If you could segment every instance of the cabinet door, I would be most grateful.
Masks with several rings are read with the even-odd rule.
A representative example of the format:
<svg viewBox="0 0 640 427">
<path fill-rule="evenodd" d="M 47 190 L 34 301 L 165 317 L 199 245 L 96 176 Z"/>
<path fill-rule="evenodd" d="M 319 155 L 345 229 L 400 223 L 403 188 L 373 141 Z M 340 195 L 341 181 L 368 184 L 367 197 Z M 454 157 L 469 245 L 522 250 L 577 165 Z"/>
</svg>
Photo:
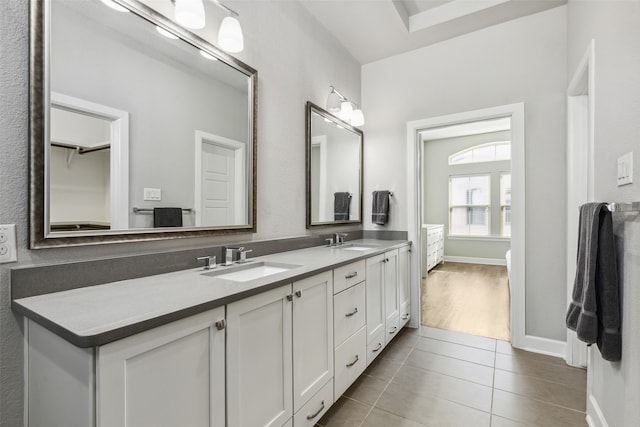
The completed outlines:
<svg viewBox="0 0 640 427">
<path fill-rule="evenodd" d="M 97 423 L 98 427 L 149 427 L 176 426 L 205 427 L 225 425 L 225 353 L 224 306 L 181 320 L 111 343 L 97 348 L 96 376 Z"/>
<path fill-rule="evenodd" d="M 385 253 L 384 268 L 384 284 L 385 294 L 384 298 L 385 310 L 385 320 L 389 325 L 392 321 L 392 319 L 397 319 L 399 315 L 398 286 L 398 250 L 393 250 Z"/>
<path fill-rule="evenodd" d="M 293 360 L 294 414 L 333 377 L 333 276 L 332 271 L 328 271 L 293 283 Z"/>
<path fill-rule="evenodd" d="M 291 285 L 287 285 L 229 304 L 227 310 L 227 425 L 237 427 L 281 426 L 293 416 L 292 407 L 292 300 Z"/>
<path fill-rule="evenodd" d="M 409 266 L 411 249 L 409 245 L 401 247 L 398 251 L 398 298 L 400 306 L 409 305 L 409 300 L 411 299 L 410 276 Z M 409 319 L 404 317 L 409 314 L 407 313 L 400 313 L 400 323 Z"/>
<path fill-rule="evenodd" d="M 366 259 L 366 301 L 367 343 L 371 343 L 385 328 L 384 299 L 384 267 L 385 253 Z"/>
</svg>

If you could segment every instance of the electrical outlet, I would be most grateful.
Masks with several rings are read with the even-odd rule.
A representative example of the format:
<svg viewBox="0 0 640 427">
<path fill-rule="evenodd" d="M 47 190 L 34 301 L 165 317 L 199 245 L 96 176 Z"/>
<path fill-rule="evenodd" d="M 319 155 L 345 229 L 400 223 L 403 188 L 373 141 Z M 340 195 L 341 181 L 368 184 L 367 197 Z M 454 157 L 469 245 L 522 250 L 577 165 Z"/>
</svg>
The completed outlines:
<svg viewBox="0 0 640 427">
<path fill-rule="evenodd" d="M 148 201 L 161 201 L 161 189 L 159 188 L 144 188 L 143 196 L 143 200 Z"/>
<path fill-rule="evenodd" d="M 17 248 L 16 237 L 15 224 L 7 224 L 5 225 L 0 225 L 0 263 L 4 263 L 13 262 L 17 261 Z"/>
</svg>

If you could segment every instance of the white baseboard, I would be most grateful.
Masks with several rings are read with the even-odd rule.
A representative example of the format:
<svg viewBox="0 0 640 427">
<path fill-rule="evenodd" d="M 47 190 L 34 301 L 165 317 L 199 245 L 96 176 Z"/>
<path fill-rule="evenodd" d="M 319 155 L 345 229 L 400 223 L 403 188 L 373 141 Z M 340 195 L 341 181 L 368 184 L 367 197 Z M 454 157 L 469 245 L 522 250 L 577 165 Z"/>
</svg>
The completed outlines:
<svg viewBox="0 0 640 427">
<path fill-rule="evenodd" d="M 593 395 L 589 395 L 587 401 L 587 413 L 586 420 L 589 426 L 590 427 L 609 427 L 609 426 L 597 402 L 597 401 Z"/>
<path fill-rule="evenodd" d="M 529 335 L 525 335 L 521 342 L 513 337 L 512 338 L 512 344 L 516 347 L 528 351 L 547 355 L 564 359 L 566 355 L 566 342 L 540 337 Z"/>
<path fill-rule="evenodd" d="M 506 259 L 497 259 L 483 258 L 471 257 L 449 256 L 445 256 L 444 259 L 445 262 L 468 263 L 476 264 L 493 265 L 501 265 L 506 266 Z"/>
</svg>

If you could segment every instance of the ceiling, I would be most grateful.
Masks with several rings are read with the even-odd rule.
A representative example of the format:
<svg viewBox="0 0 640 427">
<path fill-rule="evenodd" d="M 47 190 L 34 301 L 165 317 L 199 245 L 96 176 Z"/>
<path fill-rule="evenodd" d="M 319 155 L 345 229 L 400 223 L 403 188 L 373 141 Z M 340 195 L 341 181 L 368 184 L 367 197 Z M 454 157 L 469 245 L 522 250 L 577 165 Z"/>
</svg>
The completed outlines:
<svg viewBox="0 0 640 427">
<path fill-rule="evenodd" d="M 328 31 L 334 35 L 361 64 L 365 64 L 429 45 L 507 21 L 566 4 L 567 0 L 299 0 L 302 4 Z"/>
</svg>

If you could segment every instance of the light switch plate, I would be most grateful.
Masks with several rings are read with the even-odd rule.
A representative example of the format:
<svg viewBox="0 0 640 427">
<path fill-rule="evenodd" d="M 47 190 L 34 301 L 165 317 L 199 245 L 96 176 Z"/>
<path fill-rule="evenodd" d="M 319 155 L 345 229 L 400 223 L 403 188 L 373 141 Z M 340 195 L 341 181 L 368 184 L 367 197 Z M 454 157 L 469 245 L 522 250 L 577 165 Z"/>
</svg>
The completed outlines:
<svg viewBox="0 0 640 427">
<path fill-rule="evenodd" d="M 617 185 L 620 186 L 624 185 L 631 184 L 633 180 L 633 152 L 629 152 L 619 157 L 617 161 Z"/>
<path fill-rule="evenodd" d="M 143 199 L 143 200 L 148 201 L 161 201 L 161 189 L 159 188 L 144 188 Z"/>
<path fill-rule="evenodd" d="M 4 263 L 13 262 L 17 261 L 17 246 L 16 237 L 15 224 L 6 224 L 4 225 L 0 225 L 0 263 Z"/>
</svg>

